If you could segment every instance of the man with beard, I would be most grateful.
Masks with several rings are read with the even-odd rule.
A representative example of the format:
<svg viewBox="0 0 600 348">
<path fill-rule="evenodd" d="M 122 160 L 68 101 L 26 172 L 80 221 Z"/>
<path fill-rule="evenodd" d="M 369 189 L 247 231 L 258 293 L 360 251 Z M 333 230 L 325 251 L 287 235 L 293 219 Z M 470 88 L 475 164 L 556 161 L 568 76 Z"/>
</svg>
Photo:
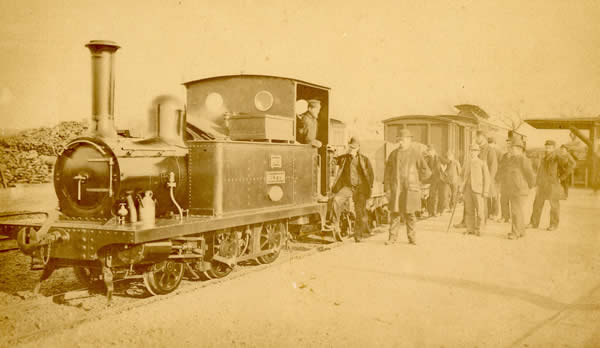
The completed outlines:
<svg viewBox="0 0 600 348">
<path fill-rule="evenodd" d="M 366 208 L 366 201 L 371 197 L 371 190 L 374 179 L 374 173 L 370 162 L 368 158 L 359 152 L 360 146 L 360 142 L 356 137 L 352 137 L 348 145 L 348 152 L 336 158 L 339 169 L 332 188 L 333 196 L 331 200 L 331 215 L 334 235 L 338 236 L 340 231 L 339 222 L 341 214 L 349 199 L 352 198 L 354 205 L 354 210 L 356 218 L 356 225 L 354 233 L 354 238 L 356 242 L 360 242 L 362 238 L 368 233 L 368 226 Z"/>
<path fill-rule="evenodd" d="M 394 244 L 397 240 L 401 223 L 402 218 L 406 225 L 409 244 L 416 245 L 416 225 L 415 212 L 421 209 L 421 188 L 422 182 L 426 180 L 431 176 L 431 172 L 419 149 L 415 146 L 411 146 L 412 140 L 412 136 L 409 130 L 405 129 L 401 129 L 399 135 L 399 147 L 391 153 L 386 163 L 384 178 L 384 188 L 388 201 L 388 206 L 391 216 L 391 221 L 389 233 L 389 239 L 386 243 L 386 245 Z"/>
</svg>

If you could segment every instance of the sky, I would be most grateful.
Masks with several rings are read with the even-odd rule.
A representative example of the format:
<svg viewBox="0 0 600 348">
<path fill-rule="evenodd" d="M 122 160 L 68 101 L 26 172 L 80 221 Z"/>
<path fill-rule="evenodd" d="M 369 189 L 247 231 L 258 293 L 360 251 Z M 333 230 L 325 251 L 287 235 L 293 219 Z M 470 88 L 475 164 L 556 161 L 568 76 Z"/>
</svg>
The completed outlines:
<svg viewBox="0 0 600 348">
<path fill-rule="evenodd" d="M 332 87 L 331 114 L 356 128 L 375 127 L 379 120 L 398 115 L 455 113 L 454 105 L 466 103 L 479 105 L 491 115 L 522 115 L 526 117 L 600 116 L 600 1 L 533 0 L 475 1 L 462 0 L 448 1 L 327 1 L 233 0 L 220 2 L 196 0 L 65 1 L 1 0 L 0 5 L 0 121 L 3 128 L 21 128 L 51 125 L 64 120 L 80 120 L 89 117 L 91 107 L 90 56 L 85 44 L 92 39 L 114 40 L 122 47 L 117 53 L 115 107 L 117 123 L 121 128 L 140 127 L 146 120 L 145 113 L 154 96 L 170 93 L 185 101 L 183 82 L 211 76 L 242 73 L 287 76 Z"/>
</svg>

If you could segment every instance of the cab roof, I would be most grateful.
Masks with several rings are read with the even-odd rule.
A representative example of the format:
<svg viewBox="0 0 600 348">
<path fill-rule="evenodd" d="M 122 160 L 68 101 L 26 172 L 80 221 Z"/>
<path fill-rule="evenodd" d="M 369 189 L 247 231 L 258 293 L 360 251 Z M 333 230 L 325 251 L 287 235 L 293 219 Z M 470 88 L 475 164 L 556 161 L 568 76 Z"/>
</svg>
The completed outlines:
<svg viewBox="0 0 600 348">
<path fill-rule="evenodd" d="M 227 78 L 240 77 L 245 78 L 243 77 L 254 78 L 263 78 L 276 79 L 287 80 L 317 88 L 331 90 L 331 88 L 326 86 L 313 83 L 293 78 L 287 77 L 269 75 L 251 74 L 234 74 L 230 75 L 226 75 L 216 76 L 204 78 L 188 81 L 182 84 L 187 87 L 189 85 L 205 81 L 222 79 Z"/>
</svg>

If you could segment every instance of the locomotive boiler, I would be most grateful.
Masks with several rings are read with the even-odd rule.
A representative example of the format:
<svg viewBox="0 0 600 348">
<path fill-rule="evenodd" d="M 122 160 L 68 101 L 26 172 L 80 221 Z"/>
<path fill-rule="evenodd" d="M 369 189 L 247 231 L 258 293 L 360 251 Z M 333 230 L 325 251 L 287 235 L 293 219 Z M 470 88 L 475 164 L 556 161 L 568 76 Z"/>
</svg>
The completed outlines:
<svg viewBox="0 0 600 348">
<path fill-rule="evenodd" d="M 85 46 L 90 50 L 92 61 L 92 120 L 89 134 L 69 142 L 57 159 L 54 170 L 54 186 L 59 207 L 43 224 L 21 220 L 3 221 L 0 225 L 0 233 L 16 238 L 22 251 L 34 257 L 43 268 L 40 283 L 60 267 L 73 267 L 78 278 L 85 283 L 103 280 L 110 300 L 114 278 L 142 278 L 149 294 L 166 294 L 177 288 L 186 272 L 192 278 L 214 278 L 226 276 L 239 261 L 253 260 L 262 263 L 274 262 L 290 230 L 309 224 L 320 226 L 326 214 L 326 205 L 317 201 L 318 194 L 328 192 L 327 161 L 321 161 L 328 143 L 328 116 L 329 88 L 289 78 L 257 75 L 237 75 L 213 77 L 184 83 L 187 93 L 187 109 L 168 102 L 156 106 L 156 134 L 144 139 L 131 137 L 128 132 L 118 132 L 115 127 L 114 97 L 115 93 L 114 59 L 119 46 L 112 41 L 91 41 Z M 320 99 L 322 104 L 318 138 L 324 145 L 321 150 L 294 141 L 297 100 Z"/>
</svg>

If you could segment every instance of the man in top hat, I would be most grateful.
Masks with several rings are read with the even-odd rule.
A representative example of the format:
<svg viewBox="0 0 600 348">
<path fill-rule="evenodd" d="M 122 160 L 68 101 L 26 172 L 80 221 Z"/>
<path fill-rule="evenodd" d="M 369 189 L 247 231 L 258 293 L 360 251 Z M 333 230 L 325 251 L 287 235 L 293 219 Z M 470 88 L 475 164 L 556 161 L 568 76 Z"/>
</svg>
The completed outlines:
<svg viewBox="0 0 600 348">
<path fill-rule="evenodd" d="M 357 137 L 352 137 L 349 142 L 347 153 L 336 157 L 336 161 L 338 166 L 338 171 L 332 189 L 333 196 L 331 200 L 331 221 L 335 237 L 339 236 L 339 220 L 345 206 L 349 199 L 353 198 L 356 220 L 356 224 L 354 234 L 355 241 L 360 242 L 362 237 L 368 233 L 368 228 L 366 208 L 366 201 L 371 197 L 371 190 L 374 179 L 374 173 L 370 162 L 368 158 L 360 153 L 360 143 Z"/>
<path fill-rule="evenodd" d="M 298 116 L 297 125 L 297 133 L 296 140 L 301 143 L 306 144 L 310 144 L 315 147 L 320 148 L 322 144 L 317 138 L 318 118 L 321 108 L 321 101 L 314 99 L 308 100 L 308 108 L 306 112 Z"/>
<path fill-rule="evenodd" d="M 506 196 L 509 201 L 511 212 L 511 231 L 508 236 L 509 239 L 516 239 L 525 236 L 525 225 L 524 210 L 530 188 L 534 186 L 535 175 L 530 160 L 524 155 L 525 148 L 521 139 L 517 136 L 511 142 L 511 156 L 507 158 L 503 165 L 503 180 L 502 197 Z"/>
<path fill-rule="evenodd" d="M 480 236 L 481 231 L 485 218 L 484 198 L 488 195 L 490 187 L 490 174 L 487 167 L 487 163 L 483 160 L 479 158 L 480 148 L 478 144 L 475 143 L 470 146 L 470 157 L 465 165 L 461 185 L 461 192 L 463 192 L 465 219 L 467 229 L 465 233 Z"/>
<path fill-rule="evenodd" d="M 546 200 L 550 201 L 550 224 L 547 230 L 551 231 L 558 228 L 559 222 L 560 206 L 559 201 L 563 196 L 562 187 L 560 183 L 559 172 L 560 161 L 562 160 L 562 155 L 556 151 L 556 142 L 553 140 L 547 140 L 545 143 L 545 155 L 541 160 L 538 169 L 536 182 L 537 190 L 533 205 L 533 209 L 528 228 L 538 228 L 542 211 Z"/>
<path fill-rule="evenodd" d="M 399 232 L 402 218 L 406 224 L 408 240 L 410 244 L 416 245 L 416 223 L 415 212 L 421 210 L 421 190 L 422 182 L 426 180 L 431 176 L 431 172 L 419 148 L 412 145 L 412 136 L 409 130 L 405 129 L 401 129 L 398 137 L 399 147 L 390 154 L 386 163 L 384 177 L 384 188 L 388 201 L 388 206 L 391 216 L 391 221 L 389 233 L 389 239 L 385 245 L 396 243 Z"/>
</svg>

